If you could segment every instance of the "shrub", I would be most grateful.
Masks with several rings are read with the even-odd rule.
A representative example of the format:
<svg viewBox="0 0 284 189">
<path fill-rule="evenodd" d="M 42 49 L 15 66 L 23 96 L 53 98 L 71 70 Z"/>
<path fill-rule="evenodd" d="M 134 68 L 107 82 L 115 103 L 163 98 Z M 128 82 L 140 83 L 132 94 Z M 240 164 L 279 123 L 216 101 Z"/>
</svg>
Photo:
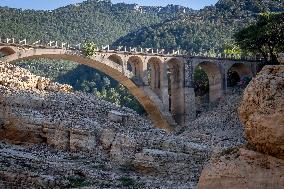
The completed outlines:
<svg viewBox="0 0 284 189">
<path fill-rule="evenodd" d="M 90 57 L 94 55 L 96 50 L 96 44 L 92 42 L 88 42 L 84 44 L 83 47 L 83 52 L 85 56 L 89 58 Z"/>
</svg>

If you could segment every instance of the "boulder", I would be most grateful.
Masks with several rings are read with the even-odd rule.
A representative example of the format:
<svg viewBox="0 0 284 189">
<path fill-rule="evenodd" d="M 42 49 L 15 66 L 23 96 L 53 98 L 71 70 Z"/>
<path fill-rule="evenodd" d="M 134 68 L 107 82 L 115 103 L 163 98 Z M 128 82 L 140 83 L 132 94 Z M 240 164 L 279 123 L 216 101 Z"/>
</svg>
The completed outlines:
<svg viewBox="0 0 284 189">
<path fill-rule="evenodd" d="M 279 66 L 267 66 L 263 68 L 263 69 L 256 78 L 252 80 L 252 81 L 245 90 L 243 100 L 239 109 L 240 118 L 245 128 L 245 134 L 247 139 L 251 146 L 255 148 L 257 151 L 274 156 L 279 158 L 284 159 L 284 64 Z"/>
<path fill-rule="evenodd" d="M 126 120 L 127 122 L 128 115 L 122 113 L 114 110 L 113 110 L 109 112 L 108 115 L 110 121 L 113 122 L 125 124 Z"/>
<path fill-rule="evenodd" d="M 283 175 L 284 171 L 284 160 L 279 159 L 271 156 L 262 154 L 257 152 L 245 149 L 238 150 L 228 150 L 224 153 L 211 159 L 211 164 L 204 169 L 199 180 L 198 189 L 263 189 L 280 189 L 284 188 L 284 179 Z"/>
</svg>

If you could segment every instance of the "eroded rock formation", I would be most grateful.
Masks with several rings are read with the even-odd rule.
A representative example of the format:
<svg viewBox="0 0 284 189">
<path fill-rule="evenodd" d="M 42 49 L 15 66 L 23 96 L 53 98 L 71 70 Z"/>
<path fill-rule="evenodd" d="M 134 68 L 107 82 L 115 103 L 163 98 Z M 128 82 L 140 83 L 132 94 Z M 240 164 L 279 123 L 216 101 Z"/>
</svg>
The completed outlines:
<svg viewBox="0 0 284 189">
<path fill-rule="evenodd" d="M 284 179 L 283 175 L 284 171 L 284 161 L 280 159 L 267 155 L 254 151 L 242 148 L 240 149 L 236 148 L 223 151 L 223 153 L 217 155 L 211 158 L 211 164 L 203 170 L 199 181 L 198 188 L 201 189 L 245 189 L 280 189 L 284 188 Z"/>
<path fill-rule="evenodd" d="M 51 92 L 70 92 L 72 91 L 72 87 L 68 85 L 64 85 L 53 82 L 52 83 L 49 79 L 34 75 L 27 70 L 10 64 L 6 64 L 2 62 L 0 62 L 0 85 L 3 87 L 13 88 L 19 90 L 43 90 Z"/>
</svg>

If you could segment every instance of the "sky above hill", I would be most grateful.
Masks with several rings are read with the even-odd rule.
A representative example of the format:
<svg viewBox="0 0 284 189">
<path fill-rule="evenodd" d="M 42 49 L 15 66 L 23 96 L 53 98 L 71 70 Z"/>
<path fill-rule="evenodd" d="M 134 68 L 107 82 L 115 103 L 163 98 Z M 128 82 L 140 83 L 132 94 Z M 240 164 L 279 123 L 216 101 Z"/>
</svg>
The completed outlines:
<svg viewBox="0 0 284 189">
<path fill-rule="evenodd" d="M 54 9 L 71 4 L 79 3 L 85 1 L 83 0 L 0 0 L 0 6 L 6 6 L 16 8 L 28 9 L 45 10 L 50 10 Z M 195 9 L 200 9 L 204 7 L 205 6 L 214 4 L 219 0 L 112 0 L 113 3 L 119 3 L 123 2 L 128 3 L 136 3 L 140 5 L 156 5 L 165 6 L 169 4 L 173 4 L 180 5 L 188 7 Z"/>
</svg>

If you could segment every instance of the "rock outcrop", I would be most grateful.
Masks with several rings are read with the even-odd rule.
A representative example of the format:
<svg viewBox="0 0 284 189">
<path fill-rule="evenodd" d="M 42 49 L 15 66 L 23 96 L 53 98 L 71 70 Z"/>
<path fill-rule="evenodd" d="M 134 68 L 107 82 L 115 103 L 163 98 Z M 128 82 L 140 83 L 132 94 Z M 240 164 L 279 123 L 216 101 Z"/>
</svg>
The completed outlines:
<svg viewBox="0 0 284 189">
<path fill-rule="evenodd" d="M 284 66 L 266 66 L 259 74 L 259 76 L 250 83 L 246 90 L 244 94 L 244 98 L 239 110 L 240 112 L 240 118 L 244 125 L 245 129 L 245 134 L 247 139 L 251 146 L 255 147 L 257 151 L 284 159 Z"/>
<path fill-rule="evenodd" d="M 220 154 L 217 155 L 211 159 L 211 164 L 203 170 L 199 181 L 198 188 L 201 189 L 280 189 L 284 188 L 284 161 L 280 159 L 267 155 L 257 152 L 242 148 L 240 149 L 229 149 Z"/>
<path fill-rule="evenodd" d="M 284 112 L 284 66 L 266 66 L 251 82 L 245 90 L 243 100 L 239 109 L 239 114 L 244 126 L 248 145 L 240 148 L 229 148 L 219 153 L 215 153 L 212 157 L 208 166 L 203 170 L 199 181 L 198 188 L 203 189 L 225 189 L 229 188 L 236 189 L 241 189 L 245 188 L 252 189 L 280 189 L 284 188 Z"/>
<path fill-rule="evenodd" d="M 34 75 L 27 70 L 13 65 L 0 62 L 0 85 L 3 86 L 10 88 L 15 88 L 19 90 L 44 90 L 52 92 L 70 92 L 72 91 L 72 87 L 68 85 L 64 84 L 64 85 L 54 82 L 51 82 L 50 79 Z"/>
</svg>

